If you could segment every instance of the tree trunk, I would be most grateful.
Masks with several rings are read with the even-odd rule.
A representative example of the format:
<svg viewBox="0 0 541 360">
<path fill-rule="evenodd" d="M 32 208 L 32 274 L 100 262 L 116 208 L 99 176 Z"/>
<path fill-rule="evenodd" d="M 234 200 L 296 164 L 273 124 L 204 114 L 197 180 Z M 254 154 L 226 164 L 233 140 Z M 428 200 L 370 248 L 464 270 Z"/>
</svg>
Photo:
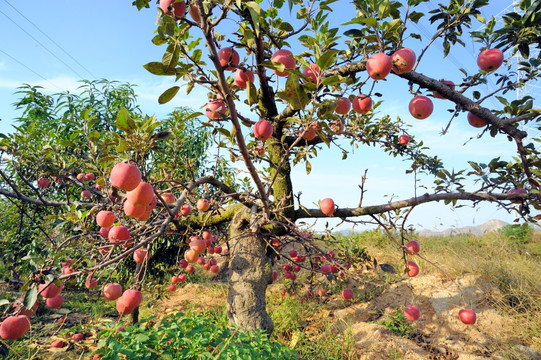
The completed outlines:
<svg viewBox="0 0 541 360">
<path fill-rule="evenodd" d="M 271 260 L 266 254 L 266 243 L 260 233 L 254 233 L 249 226 L 250 213 L 246 210 L 241 210 L 234 215 L 231 225 L 229 244 L 230 262 L 229 261 L 230 272 L 229 287 L 227 303 L 227 311 L 229 322 L 237 325 L 244 330 L 251 331 L 261 329 L 270 335 L 274 328 L 273 322 L 266 311 L 266 300 L 265 293 L 267 285 L 272 281 L 272 265 Z"/>
<path fill-rule="evenodd" d="M 145 271 L 144 267 L 147 263 L 145 260 L 144 264 L 141 264 L 137 263 L 136 265 L 134 282 L 136 289 L 140 290 L 142 281 L 144 277 L 144 273 Z M 131 315 L 132 319 L 132 324 L 135 325 L 139 320 L 139 306 L 138 306 L 132 311 Z"/>
</svg>

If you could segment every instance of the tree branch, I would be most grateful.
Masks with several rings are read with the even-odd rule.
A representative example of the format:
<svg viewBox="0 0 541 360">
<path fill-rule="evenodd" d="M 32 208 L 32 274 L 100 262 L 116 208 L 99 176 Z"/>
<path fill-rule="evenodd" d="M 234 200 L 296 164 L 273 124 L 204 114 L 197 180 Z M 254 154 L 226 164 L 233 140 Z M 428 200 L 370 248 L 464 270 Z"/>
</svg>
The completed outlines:
<svg viewBox="0 0 541 360">
<path fill-rule="evenodd" d="M 343 218 L 360 216 L 378 214 L 394 210 L 418 205 L 423 203 L 434 202 L 449 200 L 457 200 L 480 201 L 480 200 L 497 202 L 503 200 L 508 200 L 521 197 L 499 193 L 484 193 L 459 192 L 455 193 L 428 194 L 408 199 L 379 205 L 353 208 L 345 208 L 336 210 L 333 217 Z M 295 211 L 296 219 L 309 218 L 328 218 L 328 216 L 322 213 L 320 209 L 298 209 Z"/>
</svg>

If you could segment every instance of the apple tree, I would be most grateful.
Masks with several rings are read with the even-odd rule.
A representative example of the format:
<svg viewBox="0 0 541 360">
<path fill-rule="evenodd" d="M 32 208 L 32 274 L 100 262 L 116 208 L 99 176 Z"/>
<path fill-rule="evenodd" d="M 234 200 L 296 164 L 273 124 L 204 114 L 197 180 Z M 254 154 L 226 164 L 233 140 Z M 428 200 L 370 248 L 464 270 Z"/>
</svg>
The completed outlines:
<svg viewBox="0 0 541 360">
<path fill-rule="evenodd" d="M 97 159 L 95 166 L 87 168 L 97 173 L 100 190 L 94 189 L 89 200 L 68 203 L 46 198 L 37 188 L 32 196 L 22 195 L 5 178 L 0 194 L 39 205 L 61 207 L 61 217 L 79 225 L 81 232 L 61 240 L 64 244 L 73 242 L 73 236 L 87 239 L 88 248 L 80 257 L 90 260 L 70 274 L 59 275 L 45 265 L 37 277 L 57 281 L 76 275 L 108 274 L 121 262 L 144 248 L 151 249 L 159 239 L 174 231 L 192 236 L 181 263 L 185 269 L 222 244 L 227 244 L 229 288 L 227 306 L 229 321 L 247 330 L 263 329 L 271 334 L 274 325 L 266 311 L 265 289 L 273 280 L 273 263 L 283 258 L 289 267 L 303 268 L 318 276 L 332 276 L 348 267 L 347 262 L 321 248 L 318 237 L 303 230 L 302 221 L 331 217 L 353 222 L 372 222 L 389 231 L 400 222 L 405 230 L 409 213 L 422 204 L 442 201 L 450 205 L 463 201 L 476 205 L 483 201 L 518 213 L 528 221 L 535 221 L 532 209 L 540 209 L 538 139 L 525 129 L 538 130 L 539 113 L 529 96 L 511 101 L 509 93 L 537 80 L 539 60 L 532 55 L 541 45 L 539 39 L 541 15 L 539 2 L 524 0 L 519 3 L 520 11 L 503 14 L 503 22 L 483 19 L 483 9 L 489 5 L 489 0 L 451 0 L 426 14 L 421 11 L 423 0 L 396 1 L 384 0 L 353 1 L 354 12 L 337 17 L 341 3 L 336 1 L 276 0 L 272 1 L 210 0 L 179 1 L 161 0 L 158 7 L 157 32 L 151 42 L 164 48 L 163 58 L 143 66 L 156 76 L 167 76 L 180 83 L 164 92 L 157 100 L 164 105 L 182 90 L 206 89 L 209 97 L 199 104 L 204 122 L 193 126 L 207 130 L 219 156 L 207 172 L 190 171 L 190 162 L 153 153 L 159 141 L 168 142 L 165 134 L 155 133 L 152 121 L 120 108 L 114 120 L 122 132 L 94 139 L 89 131 L 88 158 Z M 293 166 L 304 166 L 309 174 L 312 166 L 310 160 L 328 149 L 339 148 L 343 158 L 350 152 L 342 144 L 349 143 L 352 149 L 373 146 L 390 155 L 411 163 L 411 173 L 431 174 L 435 181 L 427 192 L 410 198 L 346 207 L 334 202 L 330 193 L 323 196 L 317 209 L 302 203 L 292 178 Z M 406 134 L 407 124 L 427 119 L 436 105 L 451 108 L 450 122 L 465 119 L 479 130 L 479 137 L 488 142 L 501 136 L 514 144 L 515 150 L 506 162 L 499 157 L 480 163 L 469 162 L 463 170 L 447 170 L 443 160 L 431 154 L 421 140 Z M 457 79 L 434 79 L 422 73 L 425 64 L 440 60 L 472 38 L 480 43 L 476 71 Z M 378 92 L 386 80 L 407 83 L 410 94 L 404 94 L 404 116 L 394 118 L 386 112 L 385 93 Z M 404 253 L 405 270 L 411 277 L 419 271 L 414 262 L 405 258 L 419 251 L 404 230 L 396 248 Z M 117 301 L 117 308 L 122 314 L 134 311 L 142 296 L 133 289 Z M 97 222 L 113 227 L 115 235 L 99 238 L 96 217 L 97 211 L 112 211 L 113 222 Z M 413 32 L 411 24 L 422 22 L 433 31 L 429 39 Z M 134 5 L 141 9 L 157 5 L 153 0 L 135 0 Z M 65 180 L 81 188 L 87 185 L 73 177 L 73 168 Z M 512 71 L 511 58 L 520 54 L 519 72 Z M 494 80 L 498 87 L 488 94 L 482 85 Z M 432 54 L 436 41 L 444 45 L 436 60 Z M 413 320 L 420 315 L 414 304 L 406 314 Z M 488 99 L 493 99 L 500 105 L 490 106 Z M 352 292 L 344 290 L 343 296 L 348 299 Z M 91 121 L 84 112 L 80 120 Z M 186 168 L 187 172 L 176 173 L 178 168 Z M 143 252 L 141 260 L 151 262 Z M 288 270 L 290 280 L 297 276 Z M 199 206 L 193 212 L 189 204 Z"/>
</svg>

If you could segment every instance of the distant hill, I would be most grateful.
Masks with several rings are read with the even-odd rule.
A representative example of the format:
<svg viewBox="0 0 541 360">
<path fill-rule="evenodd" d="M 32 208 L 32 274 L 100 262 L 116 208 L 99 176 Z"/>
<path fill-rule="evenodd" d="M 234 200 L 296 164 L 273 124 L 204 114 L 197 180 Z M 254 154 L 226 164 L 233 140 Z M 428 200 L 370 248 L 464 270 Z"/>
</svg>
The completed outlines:
<svg viewBox="0 0 541 360">
<path fill-rule="evenodd" d="M 503 227 L 510 224 L 502 220 L 492 219 L 482 224 L 475 226 L 467 226 L 459 228 L 454 227 L 440 231 L 435 231 L 427 229 L 422 229 L 417 231 L 417 234 L 421 236 L 445 236 L 457 234 L 468 234 L 481 235 L 488 232 L 492 232 L 497 231 Z M 341 234 L 345 235 L 362 232 L 364 230 L 350 229 L 348 230 L 341 230 L 337 232 Z M 538 231 L 541 229 L 537 228 L 534 230 Z"/>
<path fill-rule="evenodd" d="M 475 226 L 469 226 L 458 228 L 452 228 L 446 229 L 442 231 L 434 231 L 426 229 L 423 229 L 417 232 L 421 236 L 445 236 L 457 234 L 468 234 L 481 235 L 488 232 L 493 232 L 498 230 L 507 225 L 508 223 L 497 219 L 493 219 L 486 222 L 482 224 Z"/>
</svg>

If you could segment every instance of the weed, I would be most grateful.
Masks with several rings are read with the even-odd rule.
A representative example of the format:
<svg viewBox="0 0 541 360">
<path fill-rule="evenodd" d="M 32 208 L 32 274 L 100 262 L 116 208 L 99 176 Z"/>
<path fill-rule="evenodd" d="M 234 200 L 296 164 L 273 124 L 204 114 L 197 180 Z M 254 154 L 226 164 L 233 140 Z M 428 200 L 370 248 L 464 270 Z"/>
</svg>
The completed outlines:
<svg viewBox="0 0 541 360">
<path fill-rule="evenodd" d="M 413 338 L 416 332 L 414 328 L 409 324 L 402 311 L 397 310 L 383 320 L 377 323 L 382 325 L 395 335 L 406 338 Z"/>
</svg>

